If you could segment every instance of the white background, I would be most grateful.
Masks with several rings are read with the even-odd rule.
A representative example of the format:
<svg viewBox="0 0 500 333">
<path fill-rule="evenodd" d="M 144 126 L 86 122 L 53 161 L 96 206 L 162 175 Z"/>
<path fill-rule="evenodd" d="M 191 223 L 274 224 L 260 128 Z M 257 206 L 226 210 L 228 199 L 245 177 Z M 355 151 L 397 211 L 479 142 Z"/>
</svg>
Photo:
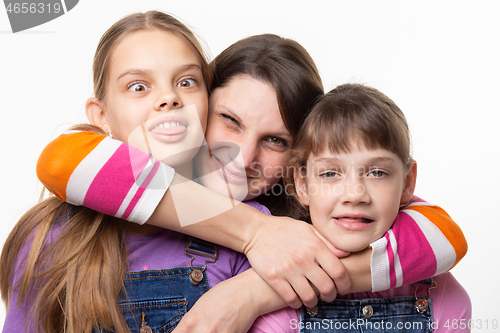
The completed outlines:
<svg viewBox="0 0 500 333">
<path fill-rule="evenodd" d="M 23 212 L 37 202 L 42 188 L 35 175 L 36 158 L 47 143 L 71 124 L 84 122 L 84 102 L 92 94 L 91 63 L 98 39 L 111 24 L 131 12 L 158 9 L 172 13 L 186 22 L 207 42 L 213 56 L 237 40 L 250 35 L 269 32 L 297 40 L 309 51 L 318 66 L 326 91 L 344 82 L 360 82 L 375 86 L 394 100 L 406 114 L 412 130 L 414 156 L 418 162 L 418 184 L 416 194 L 445 208 L 462 228 L 468 240 L 470 252 L 452 271 L 469 293 L 473 303 L 473 317 L 477 323 L 482 319 L 482 331 L 492 330 L 492 319 L 500 320 L 498 282 L 499 260 L 497 255 L 500 219 L 497 212 L 499 179 L 500 71 L 500 39 L 499 6 L 496 1 L 449 1 L 441 2 L 421 1 L 411 4 L 399 1 L 301 1 L 299 5 L 286 1 L 129 1 L 81 0 L 77 6 L 65 15 L 45 24 L 17 34 L 12 34 L 5 9 L 0 8 L 0 46 L 1 174 L 0 209 L 2 213 L 0 228 L 0 245 Z M 4 320 L 5 313 L 3 307 L 0 311 L 0 323 Z"/>
</svg>

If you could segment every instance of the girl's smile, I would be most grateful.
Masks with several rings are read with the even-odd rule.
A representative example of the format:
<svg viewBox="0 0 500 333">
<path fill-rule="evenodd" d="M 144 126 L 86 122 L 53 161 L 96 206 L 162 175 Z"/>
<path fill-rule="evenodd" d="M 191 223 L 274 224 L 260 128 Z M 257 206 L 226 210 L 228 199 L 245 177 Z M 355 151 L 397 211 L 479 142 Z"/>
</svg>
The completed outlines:
<svg viewBox="0 0 500 333">
<path fill-rule="evenodd" d="M 405 186 L 405 179 L 408 172 L 399 157 L 391 152 L 380 148 L 368 150 L 364 145 L 353 143 L 349 153 L 337 153 L 326 151 L 316 156 L 311 154 L 307 162 L 307 177 L 297 177 L 298 183 L 297 187 L 299 196 L 303 204 L 309 206 L 311 219 L 315 228 L 339 249 L 350 252 L 355 252 L 366 248 L 374 241 L 380 238 L 391 226 L 397 215 Z"/>
</svg>

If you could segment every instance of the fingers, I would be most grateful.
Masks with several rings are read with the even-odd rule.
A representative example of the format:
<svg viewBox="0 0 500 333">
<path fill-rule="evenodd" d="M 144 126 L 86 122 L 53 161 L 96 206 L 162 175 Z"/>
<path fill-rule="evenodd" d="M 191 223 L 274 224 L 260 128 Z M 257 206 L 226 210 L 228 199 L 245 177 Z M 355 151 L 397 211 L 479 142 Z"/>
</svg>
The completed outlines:
<svg viewBox="0 0 500 333">
<path fill-rule="evenodd" d="M 331 253 L 319 252 L 317 258 L 319 264 L 322 268 L 334 282 L 338 293 L 344 295 L 348 293 L 351 287 L 351 281 L 348 273 L 345 267 L 339 259 Z M 318 287 L 319 285 L 310 280 Z M 322 292 L 321 288 L 317 288 Z M 324 282 L 323 280 L 318 282 Z M 328 301 L 322 298 L 321 298 L 326 301 Z"/>
<path fill-rule="evenodd" d="M 337 290 L 333 281 L 324 270 L 312 261 L 309 265 L 304 264 L 300 266 L 303 270 L 299 272 L 288 272 L 290 273 L 286 280 L 281 280 L 275 279 L 279 282 L 271 286 L 290 307 L 298 308 L 303 304 L 308 307 L 312 307 L 316 305 L 318 300 L 318 296 L 320 296 L 322 300 L 329 302 L 334 300 L 337 295 Z"/>
<path fill-rule="evenodd" d="M 330 302 L 334 300 L 337 296 L 337 289 L 334 282 L 327 273 L 318 266 L 317 267 L 317 271 L 313 274 L 308 275 L 308 278 L 312 286 L 313 290 L 316 289 L 316 293 L 322 300 L 326 302 Z M 317 304 L 312 304 L 313 306 Z"/>
</svg>

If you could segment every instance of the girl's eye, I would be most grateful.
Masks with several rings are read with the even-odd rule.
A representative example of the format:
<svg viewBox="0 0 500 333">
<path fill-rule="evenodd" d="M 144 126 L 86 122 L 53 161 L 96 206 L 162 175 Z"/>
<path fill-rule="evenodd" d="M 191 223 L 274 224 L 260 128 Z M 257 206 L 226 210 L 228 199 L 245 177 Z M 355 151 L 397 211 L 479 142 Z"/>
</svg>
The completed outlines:
<svg viewBox="0 0 500 333">
<path fill-rule="evenodd" d="M 193 79 L 182 79 L 178 84 L 179 87 L 186 88 L 192 87 L 196 85 L 196 81 Z"/>
<path fill-rule="evenodd" d="M 128 90 L 136 92 L 142 92 L 146 90 L 147 88 L 147 86 L 143 83 L 134 83 L 128 87 Z"/>
<path fill-rule="evenodd" d="M 370 175 L 376 178 L 380 178 L 384 176 L 385 175 L 387 174 L 383 171 L 379 170 L 374 170 L 369 173 L 369 175 Z"/>
<path fill-rule="evenodd" d="M 332 178 L 337 177 L 340 175 L 337 172 L 333 171 L 327 171 L 320 174 L 321 177 L 326 178 Z"/>
</svg>

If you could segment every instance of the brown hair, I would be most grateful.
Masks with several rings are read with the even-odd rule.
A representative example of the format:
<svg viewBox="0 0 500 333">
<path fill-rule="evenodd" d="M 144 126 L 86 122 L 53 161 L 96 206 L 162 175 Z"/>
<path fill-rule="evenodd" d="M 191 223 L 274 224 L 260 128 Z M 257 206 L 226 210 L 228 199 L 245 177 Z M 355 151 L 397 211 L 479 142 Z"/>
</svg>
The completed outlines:
<svg viewBox="0 0 500 333">
<path fill-rule="evenodd" d="M 275 89 L 282 119 L 290 134 L 295 138 L 305 118 L 317 99 L 324 94 L 323 86 L 319 73 L 311 56 L 298 42 L 272 34 L 263 34 L 249 37 L 234 43 L 217 56 L 210 64 L 214 76 L 210 92 L 229 83 L 235 76 L 245 74 L 269 84 Z M 255 199 L 269 208 L 273 215 L 288 215 L 289 213 L 285 205 L 286 197 L 281 180 L 276 186 L 281 186 L 280 195 L 274 195 L 269 192 Z"/>
<path fill-rule="evenodd" d="M 364 144 L 367 149 L 382 148 L 394 153 L 398 156 L 407 168 L 411 159 L 411 145 L 409 128 L 405 116 L 398 106 L 387 96 L 374 88 L 359 84 L 343 84 L 328 92 L 315 106 L 306 119 L 293 145 L 288 165 L 286 179 L 287 189 L 294 189 L 293 171 L 296 166 L 303 170 L 311 153 L 317 155 L 326 150 L 336 153 L 343 152 L 350 153 L 353 143 Z M 299 206 L 295 200 L 290 203 L 291 208 Z M 294 210 L 293 216 L 297 216 L 298 211 Z M 297 195 L 292 191 L 293 197 Z"/>
<path fill-rule="evenodd" d="M 113 218 L 84 207 L 76 207 L 51 197 L 32 207 L 19 221 L 11 232 L 4 245 L 0 259 L 0 289 L 3 300 L 8 307 L 12 291 L 18 291 L 17 306 L 25 305 L 27 324 L 37 325 L 37 331 L 50 332 L 92 332 L 94 328 L 114 329 L 119 332 L 129 332 L 121 311 L 118 301 L 127 267 L 127 257 L 120 222 Z M 30 251 L 23 257 L 18 254 L 28 246 Z"/>
<path fill-rule="evenodd" d="M 118 42 L 131 33 L 140 31 L 157 29 L 175 33 L 184 38 L 196 51 L 202 64 L 202 72 L 206 88 L 211 86 L 211 74 L 207 60 L 208 56 L 195 35 L 188 27 L 177 19 L 170 15 L 159 11 L 149 11 L 145 13 L 138 13 L 132 14 L 120 20 L 110 27 L 103 35 L 100 40 L 94 56 L 93 65 L 94 96 L 102 102 L 106 96 L 106 86 L 110 59 L 114 49 Z"/>
<path fill-rule="evenodd" d="M 37 329 L 47 333 L 55 332 L 86 333 L 98 328 L 120 332 L 130 332 L 119 306 L 120 293 L 124 292 L 123 281 L 128 265 L 128 257 L 124 242 L 123 222 L 119 220 L 84 207 L 77 207 L 52 197 L 37 204 L 22 217 L 13 229 L 4 245 L 0 259 L 0 291 L 3 299 L 8 307 L 13 290 L 18 291 L 18 306 L 25 305 L 28 322 L 36 323 Z M 161 29 L 176 33 L 185 38 L 197 50 L 203 65 L 202 69 L 206 86 L 210 87 L 211 77 L 207 62 L 199 43 L 191 31 L 179 21 L 167 14 L 155 11 L 144 13 L 132 14 L 115 23 L 101 38 L 95 54 L 93 67 L 95 96 L 102 101 L 105 97 L 106 82 L 110 58 L 116 44 L 130 33 L 151 29 Z M 106 134 L 100 128 L 88 124 L 73 126 L 73 130 L 93 131 L 100 134 Z M 24 257 L 20 257 L 20 252 L 29 247 L 29 253 Z"/>
</svg>

